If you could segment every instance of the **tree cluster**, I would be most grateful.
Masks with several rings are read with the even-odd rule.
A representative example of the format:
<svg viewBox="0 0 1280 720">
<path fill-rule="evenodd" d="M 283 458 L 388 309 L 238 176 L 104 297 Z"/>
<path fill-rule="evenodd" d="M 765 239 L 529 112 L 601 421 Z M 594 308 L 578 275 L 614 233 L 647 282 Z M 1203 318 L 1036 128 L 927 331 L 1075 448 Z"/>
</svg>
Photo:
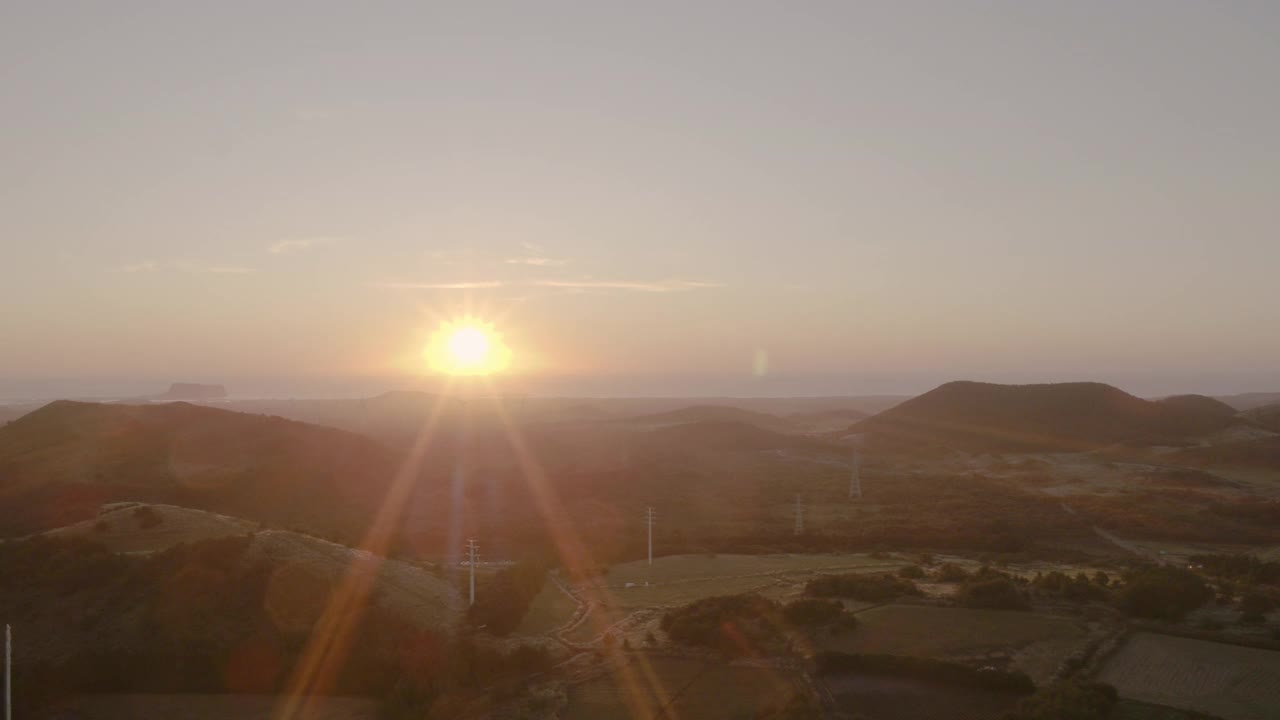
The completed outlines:
<svg viewBox="0 0 1280 720">
<path fill-rule="evenodd" d="M 922 594 L 918 587 L 911 580 L 888 574 L 863 574 L 852 573 L 837 575 L 826 575 L 807 581 L 804 594 L 811 597 L 832 597 L 847 598 L 867 602 L 886 602 L 902 596 L 917 596 Z"/>
<path fill-rule="evenodd" d="M 938 684 L 1013 693 L 1031 693 L 1036 689 L 1033 681 L 1025 673 L 973 668 L 967 665 L 929 658 L 876 654 L 856 654 L 833 652 L 822 652 L 815 658 L 819 674 L 858 673 L 901 676 Z"/>
</svg>

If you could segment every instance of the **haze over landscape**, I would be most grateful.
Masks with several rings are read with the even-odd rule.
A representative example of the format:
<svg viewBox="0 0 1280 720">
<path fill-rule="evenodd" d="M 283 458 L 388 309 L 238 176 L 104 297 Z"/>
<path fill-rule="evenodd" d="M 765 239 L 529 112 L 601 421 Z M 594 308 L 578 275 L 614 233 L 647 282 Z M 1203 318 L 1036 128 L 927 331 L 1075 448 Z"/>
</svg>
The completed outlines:
<svg viewBox="0 0 1280 720">
<path fill-rule="evenodd" d="M 0 13 L 0 624 L 5 625 L 4 717 L 56 720 L 597 720 L 1275 720 L 1280 699 L 1280 4 L 1265 2 L 750 2 L 330 3 L 3 3 Z"/>
<path fill-rule="evenodd" d="M 281 2 L 268 7 L 9 3 L 1 12 L 4 187 L 0 396 L 127 395 L 174 380 L 215 381 L 258 394 L 366 394 L 413 385 L 422 371 L 418 353 L 438 318 L 474 309 L 496 323 L 513 350 L 511 372 L 528 391 L 566 395 L 777 395 L 917 393 L 956 377 L 1016 383 L 1099 379 L 1143 395 L 1280 389 L 1275 283 L 1277 187 L 1276 7 L 1271 3 L 1134 2 L 1049 4 L 815 3 L 802 10 L 765 3 L 660 3 L 644 9 L 577 3 L 356 6 Z"/>
</svg>

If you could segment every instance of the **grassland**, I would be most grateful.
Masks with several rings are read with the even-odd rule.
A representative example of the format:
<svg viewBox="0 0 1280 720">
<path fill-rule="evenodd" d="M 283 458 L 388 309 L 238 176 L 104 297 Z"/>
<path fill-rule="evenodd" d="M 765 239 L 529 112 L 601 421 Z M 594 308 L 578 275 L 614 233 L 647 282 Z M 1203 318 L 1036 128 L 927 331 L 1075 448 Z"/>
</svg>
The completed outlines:
<svg viewBox="0 0 1280 720">
<path fill-rule="evenodd" d="M 650 567 L 645 560 L 615 565 L 602 577 L 592 583 L 594 590 L 611 598 L 611 602 L 621 609 L 675 606 L 708 596 L 765 590 L 776 585 L 796 585 L 814 574 L 853 571 L 891 571 L 908 563 L 904 560 L 876 559 L 864 554 L 785 554 L 763 555 L 712 554 L 708 555 L 680 555 L 656 558 Z"/>
<path fill-rule="evenodd" d="M 1280 653 L 1258 649 L 1150 633 L 1137 633 L 1105 664 L 1099 678 L 1115 686 L 1123 697 L 1220 716 L 1226 720 L 1264 720 L 1276 717 L 1276 708 L 1280 708 Z"/>
<path fill-rule="evenodd" d="M 96 518 L 49 531 L 47 535 L 60 538 L 83 537 L 105 546 L 113 552 L 149 552 L 162 550 L 177 544 L 250 533 L 257 529 L 259 524 L 237 518 L 204 511 L 162 504 L 146 505 L 126 502 L 106 505 Z M 148 507 L 154 524 L 140 521 L 134 511 L 144 507 Z"/>
<path fill-rule="evenodd" d="M 565 720 L 594 720 L 598 718 L 633 717 L 639 720 L 662 717 L 677 717 L 686 720 L 726 720 L 743 717 L 752 717 L 763 708 L 780 706 L 798 691 L 800 679 L 793 674 L 768 668 L 731 666 L 699 659 L 632 655 L 628 667 L 637 684 L 634 704 L 629 704 L 627 683 L 615 673 L 592 679 L 569 688 L 567 710 L 560 716 Z"/>
<path fill-rule="evenodd" d="M 870 609 L 858 614 L 859 626 L 854 632 L 820 636 L 816 641 L 822 649 L 856 653 L 879 653 L 940 658 L 969 657 L 990 654 L 1007 658 L 1012 668 L 1025 672 L 1038 682 L 1044 681 L 1054 672 L 1061 660 L 1083 642 L 1089 629 L 1082 623 L 1071 619 L 1024 612 L 908 605 L 888 605 Z"/>
<path fill-rule="evenodd" d="M 578 602 L 568 595 L 554 582 L 549 579 L 543 586 L 541 591 L 533 600 L 526 615 L 515 632 L 519 635 L 531 636 L 547 634 L 563 626 L 572 619 L 578 608 Z"/>
<path fill-rule="evenodd" d="M 1019 696 L 980 690 L 943 687 L 911 679 L 881 676 L 847 675 L 828 679 L 824 681 L 839 708 L 855 717 L 873 718 L 877 720 L 919 720 L 923 718 L 946 718 L 950 720 L 989 720 L 1012 708 L 1018 702 Z"/>
<path fill-rule="evenodd" d="M 796 596 L 806 580 L 818 574 L 857 571 L 892 571 L 908 563 L 903 559 L 877 559 L 865 554 L 775 554 L 771 555 L 689 554 L 656 558 L 651 566 L 644 560 L 615 565 L 604 575 L 579 584 L 576 592 L 592 604 L 594 616 L 565 636 L 570 642 L 589 642 L 598 634 L 602 615 L 611 624 L 639 611 L 676 607 L 709 596 L 755 592 L 774 599 Z M 546 595 L 537 598 L 538 614 L 524 629 L 561 625 L 572 617 L 573 609 Z"/>
<path fill-rule="evenodd" d="M 270 720 L 278 715 L 278 699 L 267 695 L 210 695 L 122 694 L 118 695 L 88 695 L 73 699 L 62 706 L 60 717 L 72 717 L 81 720 L 133 720 L 137 718 L 182 718 L 186 720 L 224 720 L 231 717 L 240 720 Z M 312 699 L 314 711 L 306 716 L 314 720 L 373 720 L 378 717 L 376 701 L 368 698 L 340 697 L 319 697 Z"/>
</svg>

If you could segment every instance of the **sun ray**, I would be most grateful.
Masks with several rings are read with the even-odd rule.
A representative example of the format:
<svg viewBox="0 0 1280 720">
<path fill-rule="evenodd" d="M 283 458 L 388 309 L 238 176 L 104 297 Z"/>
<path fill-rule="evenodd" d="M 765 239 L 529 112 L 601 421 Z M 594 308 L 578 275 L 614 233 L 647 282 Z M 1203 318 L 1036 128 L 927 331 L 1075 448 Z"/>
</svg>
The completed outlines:
<svg viewBox="0 0 1280 720">
<path fill-rule="evenodd" d="M 563 565 L 571 577 L 585 577 L 595 565 L 590 553 L 573 528 L 572 520 L 547 480 L 545 472 L 534 456 L 526 440 L 503 406 L 499 396 L 493 397 L 496 413 L 503 427 L 504 433 L 514 452 L 525 480 L 529 487 Z M 657 700 L 656 707 L 628 663 L 616 653 L 606 653 L 607 657 L 624 689 L 624 699 L 633 718 L 675 717 L 673 708 L 668 708 L 671 698 L 642 654 L 637 656 L 638 663 L 645 667 L 642 671 Z M 616 624 L 616 619 L 609 614 L 613 603 L 608 602 L 607 590 L 592 583 L 585 583 L 588 593 L 599 592 L 598 596 L 586 598 L 595 608 L 588 614 L 588 620 L 598 632 L 603 633 Z"/>
<path fill-rule="evenodd" d="M 312 716 L 317 697 L 331 690 L 333 682 L 344 663 L 355 632 L 363 615 L 376 576 L 393 537 L 446 403 L 444 396 L 438 398 L 407 456 L 397 472 L 379 510 L 360 544 L 351 566 L 331 595 L 328 604 L 315 626 L 289 683 L 276 717 L 281 720 Z"/>
</svg>

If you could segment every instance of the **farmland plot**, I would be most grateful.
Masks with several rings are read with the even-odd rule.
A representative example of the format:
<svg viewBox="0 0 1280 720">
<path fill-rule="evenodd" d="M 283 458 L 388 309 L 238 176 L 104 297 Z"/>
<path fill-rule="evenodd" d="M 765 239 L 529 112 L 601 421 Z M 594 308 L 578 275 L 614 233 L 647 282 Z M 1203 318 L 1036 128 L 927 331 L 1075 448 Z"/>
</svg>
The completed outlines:
<svg viewBox="0 0 1280 720">
<path fill-rule="evenodd" d="M 623 675 L 613 673 L 569 687 L 568 708 L 562 716 L 566 720 L 592 720 L 599 718 L 632 717 L 637 710 L 641 718 L 677 717 L 683 720 L 728 720 L 741 717 L 753 717 L 762 709 L 780 706 L 800 690 L 799 678 L 789 673 L 768 668 L 727 665 L 719 662 L 687 658 L 634 655 L 628 659 L 630 675 L 637 685 L 629 689 Z"/>
<path fill-rule="evenodd" d="M 877 653 L 940 658 L 944 659 L 989 654 L 998 654 L 1011 658 L 1012 668 L 1025 672 L 1038 682 L 1046 680 L 1064 658 L 1084 642 L 1088 629 L 1082 622 L 1072 619 L 1025 612 L 909 605 L 887 605 L 858 613 L 859 625 L 853 632 L 821 636 L 816 640 L 823 649 L 854 653 Z"/>
<path fill-rule="evenodd" d="M 1268 720 L 1276 717 L 1276 708 L 1280 707 L 1280 652 L 1270 651 L 1152 633 L 1137 633 L 1106 664 L 1099 679 L 1115 686 L 1122 696 L 1146 702 L 1209 713 L 1230 720 Z"/>
</svg>

